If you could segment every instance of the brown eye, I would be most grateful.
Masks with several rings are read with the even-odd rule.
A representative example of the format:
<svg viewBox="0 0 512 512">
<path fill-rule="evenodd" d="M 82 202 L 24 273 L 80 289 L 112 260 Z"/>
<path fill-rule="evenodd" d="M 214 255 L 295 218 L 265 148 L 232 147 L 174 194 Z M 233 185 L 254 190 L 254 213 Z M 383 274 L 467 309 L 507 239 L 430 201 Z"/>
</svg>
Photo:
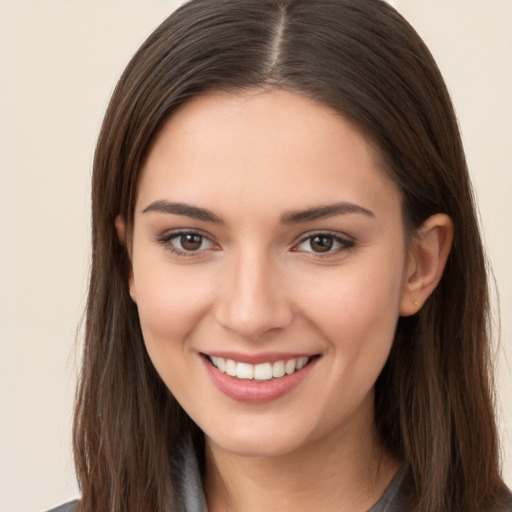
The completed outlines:
<svg viewBox="0 0 512 512">
<path fill-rule="evenodd" d="M 306 253 L 310 253 L 327 256 L 334 255 L 341 252 L 346 249 L 354 247 L 355 243 L 353 240 L 343 237 L 338 234 L 332 234 L 327 232 L 323 233 L 312 234 L 302 239 L 302 241 L 291 250 L 298 251 Z"/>
<path fill-rule="evenodd" d="M 180 244 L 183 249 L 187 251 L 196 251 L 201 248 L 203 241 L 203 236 L 196 234 L 185 234 L 180 236 Z"/>
<path fill-rule="evenodd" d="M 165 234 L 157 239 L 158 242 L 163 245 L 165 249 L 177 256 L 198 256 L 209 250 L 216 250 L 217 246 L 206 236 L 200 233 L 192 231 L 182 231 L 180 232 L 173 232 Z"/>
<path fill-rule="evenodd" d="M 333 237 L 329 236 L 321 235 L 311 237 L 310 242 L 310 246 L 313 251 L 318 253 L 327 252 L 331 250 L 334 244 Z"/>
</svg>

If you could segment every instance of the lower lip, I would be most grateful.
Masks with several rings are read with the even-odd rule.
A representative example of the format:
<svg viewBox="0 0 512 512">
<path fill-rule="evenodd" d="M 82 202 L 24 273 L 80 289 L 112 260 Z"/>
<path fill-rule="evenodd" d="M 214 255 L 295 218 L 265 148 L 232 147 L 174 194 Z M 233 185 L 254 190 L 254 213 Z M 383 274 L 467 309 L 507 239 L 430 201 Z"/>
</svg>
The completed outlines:
<svg viewBox="0 0 512 512">
<path fill-rule="evenodd" d="M 259 381 L 247 379 L 240 379 L 228 375 L 219 371 L 206 357 L 200 356 L 210 377 L 216 387 L 224 394 L 228 397 L 236 401 L 256 404 L 270 402 L 276 400 L 291 391 L 303 381 L 317 363 L 318 358 L 314 359 L 301 369 L 292 374 L 266 381 Z"/>
</svg>

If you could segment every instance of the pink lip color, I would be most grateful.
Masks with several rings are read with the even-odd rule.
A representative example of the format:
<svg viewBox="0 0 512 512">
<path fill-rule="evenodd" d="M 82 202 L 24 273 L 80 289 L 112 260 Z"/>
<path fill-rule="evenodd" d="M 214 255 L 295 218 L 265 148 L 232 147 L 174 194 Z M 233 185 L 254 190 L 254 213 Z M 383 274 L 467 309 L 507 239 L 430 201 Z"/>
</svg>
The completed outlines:
<svg viewBox="0 0 512 512">
<path fill-rule="evenodd" d="M 266 381 L 260 381 L 241 379 L 235 378 L 223 373 L 210 363 L 205 357 L 201 357 L 209 376 L 217 388 L 224 394 L 235 401 L 256 404 L 268 402 L 276 400 L 292 390 L 302 382 L 316 364 L 318 360 L 318 357 L 309 362 L 306 366 L 292 374 Z"/>
</svg>

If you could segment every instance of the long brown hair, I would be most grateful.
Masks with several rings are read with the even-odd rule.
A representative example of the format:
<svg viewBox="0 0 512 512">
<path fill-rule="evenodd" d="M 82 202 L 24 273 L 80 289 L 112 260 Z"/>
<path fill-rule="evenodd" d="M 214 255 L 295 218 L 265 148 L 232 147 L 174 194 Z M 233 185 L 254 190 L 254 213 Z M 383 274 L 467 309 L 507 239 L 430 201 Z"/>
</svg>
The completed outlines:
<svg viewBox="0 0 512 512">
<path fill-rule="evenodd" d="M 403 463 L 406 471 L 405 488 L 408 509 L 420 512 L 496 510 L 508 494 L 499 474 L 497 434 L 493 414 L 486 267 L 460 135 L 448 92 L 431 54 L 414 30 L 393 8 L 380 0 L 194 0 L 174 12 L 142 45 L 121 77 L 106 112 L 95 155 L 92 191 L 92 260 L 82 372 L 77 397 L 74 428 L 74 446 L 78 478 L 83 495 L 80 509 L 84 512 L 164 511 L 173 497 L 173 454 L 183 437 L 192 434 L 197 451 L 201 455 L 201 435 L 159 378 L 146 353 L 136 308 L 128 293 L 129 254 L 117 237 L 114 224 L 119 213 L 126 219 L 130 231 L 139 172 L 158 132 L 177 106 L 210 89 L 234 91 L 256 87 L 277 87 L 300 92 L 332 108 L 351 120 L 380 152 L 387 173 L 403 191 L 405 224 L 412 230 L 433 214 L 442 212 L 451 216 L 456 231 L 453 246 L 441 283 L 418 314 L 399 320 L 391 356 L 376 384 L 375 412 L 377 428 L 385 444 Z"/>
</svg>

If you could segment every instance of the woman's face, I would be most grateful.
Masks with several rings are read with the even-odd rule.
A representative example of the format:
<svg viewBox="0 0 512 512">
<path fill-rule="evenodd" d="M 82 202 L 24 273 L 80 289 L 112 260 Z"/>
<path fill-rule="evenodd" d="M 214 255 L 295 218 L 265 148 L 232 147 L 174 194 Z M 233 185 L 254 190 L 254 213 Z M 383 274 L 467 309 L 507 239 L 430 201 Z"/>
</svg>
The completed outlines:
<svg viewBox="0 0 512 512">
<path fill-rule="evenodd" d="M 407 265 L 399 190 L 377 167 L 374 151 L 352 125 L 326 107 L 296 94 L 276 91 L 250 91 L 243 94 L 211 93 L 186 103 L 172 117 L 155 142 L 141 175 L 135 210 L 132 250 L 131 294 L 138 307 L 143 334 L 149 355 L 162 379 L 185 410 L 216 446 L 241 455 L 274 455 L 288 453 L 319 441 L 359 436 L 373 425 L 373 387 L 390 351 L 401 304 Z"/>
</svg>

